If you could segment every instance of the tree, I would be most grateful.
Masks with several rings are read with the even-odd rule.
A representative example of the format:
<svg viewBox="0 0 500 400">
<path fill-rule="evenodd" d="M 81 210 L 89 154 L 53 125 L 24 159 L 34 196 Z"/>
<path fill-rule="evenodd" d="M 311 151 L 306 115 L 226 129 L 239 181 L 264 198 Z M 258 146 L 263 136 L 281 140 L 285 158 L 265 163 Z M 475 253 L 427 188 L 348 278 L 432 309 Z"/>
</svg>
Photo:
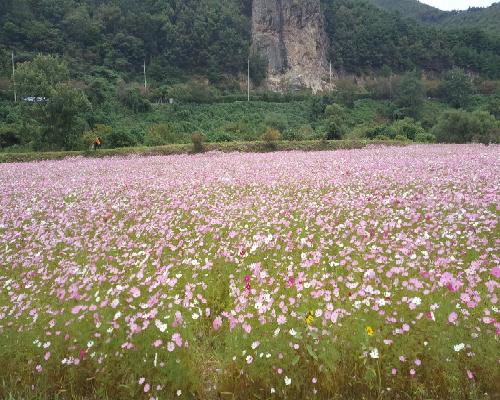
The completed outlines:
<svg viewBox="0 0 500 400">
<path fill-rule="evenodd" d="M 69 70 L 66 63 L 56 57 L 43 55 L 38 55 L 31 61 L 21 63 L 18 67 L 16 73 L 16 78 L 20 94 L 24 96 L 44 97 L 48 98 L 55 85 L 62 82 L 68 81 L 69 77 Z"/>
<path fill-rule="evenodd" d="M 408 116 L 415 118 L 419 116 L 424 100 L 425 89 L 421 80 L 416 71 L 412 71 L 405 74 L 401 80 L 398 89 L 397 89 L 395 101 L 398 106 L 403 109 L 402 113 Z"/>
<path fill-rule="evenodd" d="M 446 73 L 446 74 L 440 88 L 441 95 L 449 104 L 456 108 L 465 108 L 470 102 L 474 90 L 472 82 L 468 75 L 461 69 L 456 68 Z"/>
<path fill-rule="evenodd" d="M 462 110 L 454 110 L 443 113 L 437 125 L 434 127 L 433 132 L 439 142 L 456 143 L 462 143 L 475 142 L 488 143 L 493 142 L 498 143 L 499 139 L 499 124 L 491 114 L 481 111 L 469 112 Z"/>
<path fill-rule="evenodd" d="M 51 90 L 48 103 L 43 107 L 41 121 L 44 127 L 41 136 L 37 145 L 38 149 L 58 149 L 70 150 L 78 148 L 81 144 L 80 138 L 86 127 L 86 122 L 83 115 L 91 109 L 90 103 L 82 91 L 75 89 L 65 83 L 59 83 Z"/>
</svg>

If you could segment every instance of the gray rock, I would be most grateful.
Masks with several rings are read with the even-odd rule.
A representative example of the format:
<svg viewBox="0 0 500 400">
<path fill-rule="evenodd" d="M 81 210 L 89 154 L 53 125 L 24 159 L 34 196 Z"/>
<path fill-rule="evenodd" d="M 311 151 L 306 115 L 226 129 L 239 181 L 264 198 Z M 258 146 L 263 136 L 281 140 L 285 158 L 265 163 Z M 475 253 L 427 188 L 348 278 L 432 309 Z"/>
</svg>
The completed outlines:
<svg viewBox="0 0 500 400">
<path fill-rule="evenodd" d="M 328 41 L 324 26 L 324 17 L 321 9 L 320 0 L 253 0 L 252 11 L 252 36 L 253 40 L 252 51 L 256 51 L 268 59 L 268 78 L 267 83 L 269 87 L 277 90 L 288 89 L 290 84 L 294 89 L 301 88 L 309 88 L 315 91 L 326 89 L 328 71 L 326 57 Z"/>
</svg>

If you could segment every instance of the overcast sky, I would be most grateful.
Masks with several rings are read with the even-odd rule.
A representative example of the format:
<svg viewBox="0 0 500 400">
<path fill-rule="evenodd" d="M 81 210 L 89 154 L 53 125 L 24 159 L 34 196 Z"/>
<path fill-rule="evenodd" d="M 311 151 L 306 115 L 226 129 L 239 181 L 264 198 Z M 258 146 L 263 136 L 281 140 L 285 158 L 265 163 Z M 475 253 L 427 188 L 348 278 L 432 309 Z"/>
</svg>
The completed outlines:
<svg viewBox="0 0 500 400">
<path fill-rule="evenodd" d="M 442 10 L 448 10 L 467 9 L 470 7 L 486 7 L 500 0 L 419 0 L 420 2 L 428 4 L 438 8 Z"/>
</svg>

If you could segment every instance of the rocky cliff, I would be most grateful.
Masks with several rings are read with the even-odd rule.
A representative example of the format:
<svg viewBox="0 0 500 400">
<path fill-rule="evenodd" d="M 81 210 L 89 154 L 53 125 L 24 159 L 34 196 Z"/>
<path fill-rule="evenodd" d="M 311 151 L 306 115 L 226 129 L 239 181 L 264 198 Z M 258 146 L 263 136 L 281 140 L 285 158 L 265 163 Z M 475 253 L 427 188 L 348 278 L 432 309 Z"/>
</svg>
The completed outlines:
<svg viewBox="0 0 500 400">
<path fill-rule="evenodd" d="M 328 72 L 326 57 L 328 42 L 324 27 L 324 19 L 319 0 L 253 0 L 252 9 L 252 27 L 253 49 L 268 59 L 268 85 L 273 89 L 294 88 L 310 88 L 315 92 L 326 88 Z"/>
</svg>

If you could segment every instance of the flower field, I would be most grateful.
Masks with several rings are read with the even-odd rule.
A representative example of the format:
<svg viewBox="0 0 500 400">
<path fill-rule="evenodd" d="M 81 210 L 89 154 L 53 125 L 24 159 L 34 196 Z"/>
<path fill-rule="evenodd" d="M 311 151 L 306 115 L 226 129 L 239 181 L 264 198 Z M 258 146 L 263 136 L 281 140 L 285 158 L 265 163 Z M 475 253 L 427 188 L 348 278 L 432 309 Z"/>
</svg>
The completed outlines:
<svg viewBox="0 0 500 400">
<path fill-rule="evenodd" d="M 352 151 L 251 154 L 209 154 L 140 158 L 83 159 L 0 165 L 0 398 L 25 399 L 426 399 L 498 399 L 500 391 L 500 326 L 498 298 L 500 283 L 499 189 L 500 179 L 500 146 L 412 146 L 404 148 L 375 147 Z"/>
</svg>

